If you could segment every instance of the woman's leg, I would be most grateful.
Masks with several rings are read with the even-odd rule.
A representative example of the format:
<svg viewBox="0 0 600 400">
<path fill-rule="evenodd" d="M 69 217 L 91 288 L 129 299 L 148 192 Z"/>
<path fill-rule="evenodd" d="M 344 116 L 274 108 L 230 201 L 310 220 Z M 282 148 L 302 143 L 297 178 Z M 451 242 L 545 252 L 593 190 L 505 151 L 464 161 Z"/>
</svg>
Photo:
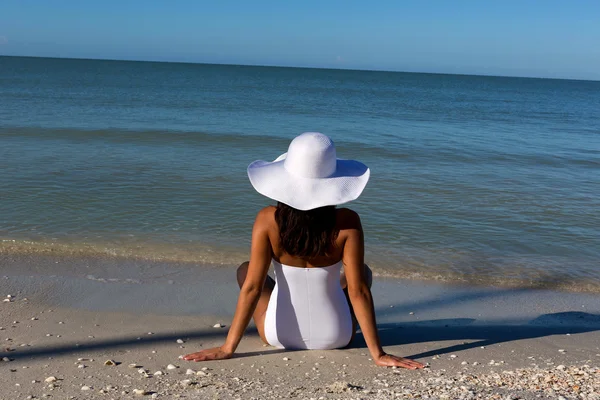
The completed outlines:
<svg viewBox="0 0 600 400">
<path fill-rule="evenodd" d="M 340 278 L 340 282 L 348 303 L 350 310 L 352 318 L 353 327 L 352 336 L 348 345 L 351 343 L 354 338 L 356 332 L 358 328 L 358 325 L 353 309 L 349 296 L 346 278 L 344 272 L 342 272 Z M 369 266 L 366 264 L 364 265 L 365 271 L 365 278 L 367 282 L 368 287 L 371 288 L 372 284 L 372 272 Z"/>
<path fill-rule="evenodd" d="M 256 326 L 260 336 L 264 343 L 268 344 L 264 332 L 264 323 L 267 309 L 271 294 L 275 285 L 275 281 L 271 277 L 267 275 L 260 297 L 253 315 L 254 322 Z M 239 266 L 237 270 L 237 281 L 240 288 L 241 288 L 246 278 L 249 262 L 246 261 Z"/>
</svg>

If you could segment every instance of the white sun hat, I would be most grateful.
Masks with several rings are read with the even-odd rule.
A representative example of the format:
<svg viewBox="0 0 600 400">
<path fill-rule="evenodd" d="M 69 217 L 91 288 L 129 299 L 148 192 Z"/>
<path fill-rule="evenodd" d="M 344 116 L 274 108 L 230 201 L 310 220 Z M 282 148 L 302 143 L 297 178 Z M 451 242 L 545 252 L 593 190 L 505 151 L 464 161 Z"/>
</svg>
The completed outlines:
<svg viewBox="0 0 600 400">
<path fill-rule="evenodd" d="M 262 161 L 255 161 L 248 166 L 247 171 L 251 183 L 257 192 L 269 198 L 281 202 L 299 210 L 309 210 L 325 206 L 342 204 L 354 200 L 360 196 L 370 177 L 370 170 L 365 164 L 352 160 L 337 159 L 334 142 L 326 135 L 314 132 L 307 132 L 296 137 L 289 145 L 288 152 L 283 154 L 272 162 Z"/>
</svg>

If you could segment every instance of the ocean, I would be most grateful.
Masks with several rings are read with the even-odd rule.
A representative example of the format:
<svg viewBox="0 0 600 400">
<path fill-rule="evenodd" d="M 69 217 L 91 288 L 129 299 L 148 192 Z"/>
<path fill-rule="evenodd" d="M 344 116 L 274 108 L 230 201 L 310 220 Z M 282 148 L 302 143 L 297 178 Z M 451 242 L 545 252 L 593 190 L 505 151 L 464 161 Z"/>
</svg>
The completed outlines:
<svg viewBox="0 0 600 400">
<path fill-rule="evenodd" d="M 371 168 L 371 179 L 361 198 L 347 205 L 361 214 L 366 237 L 366 259 L 379 276 L 600 292 L 600 82 L 563 80 L 340 70 L 171 63 L 0 57 L 0 252 L 6 254 L 49 254 L 118 257 L 170 262 L 184 262 L 215 266 L 233 266 L 247 259 L 254 216 L 261 207 L 274 203 L 254 192 L 246 176 L 246 166 L 256 159 L 273 160 L 286 150 L 291 139 L 304 131 L 320 131 L 335 140 L 339 157 L 359 159 Z"/>
</svg>

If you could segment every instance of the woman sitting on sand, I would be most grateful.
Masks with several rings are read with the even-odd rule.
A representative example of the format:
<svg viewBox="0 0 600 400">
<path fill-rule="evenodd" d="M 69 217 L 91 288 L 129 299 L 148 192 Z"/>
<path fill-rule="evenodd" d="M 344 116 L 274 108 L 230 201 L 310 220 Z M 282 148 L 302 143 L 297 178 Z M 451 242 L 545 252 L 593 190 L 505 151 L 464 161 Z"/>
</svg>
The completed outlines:
<svg viewBox="0 0 600 400">
<path fill-rule="evenodd" d="M 357 161 L 337 159 L 334 145 L 330 138 L 320 133 L 305 133 L 292 140 L 287 153 L 272 162 L 256 161 L 248 166 L 248 175 L 253 186 L 258 192 L 279 202 L 277 207 L 270 206 L 263 209 L 257 215 L 253 229 L 250 261 L 242 264 L 237 271 L 238 283 L 241 289 L 234 317 L 225 342 L 222 346 L 187 355 L 184 360 L 195 361 L 227 359 L 233 356 L 252 315 L 262 341 L 277 347 L 289 349 L 332 349 L 346 347 L 352 339 L 358 322 L 374 362 L 381 366 L 395 366 L 413 369 L 423 368 L 421 363 L 384 353 L 379 341 L 371 292 L 371 271 L 364 263 L 364 239 L 359 215 L 346 208 L 336 209 L 335 206 L 358 198 L 369 180 L 370 171 L 365 165 Z M 275 281 L 267 275 L 271 262 L 275 270 Z"/>
</svg>

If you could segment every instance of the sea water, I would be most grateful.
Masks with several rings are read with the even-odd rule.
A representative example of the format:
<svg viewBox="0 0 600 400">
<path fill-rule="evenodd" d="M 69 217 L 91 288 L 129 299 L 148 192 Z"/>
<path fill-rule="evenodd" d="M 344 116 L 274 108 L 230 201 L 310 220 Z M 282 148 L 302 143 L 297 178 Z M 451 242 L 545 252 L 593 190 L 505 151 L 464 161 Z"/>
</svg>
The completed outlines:
<svg viewBox="0 0 600 400">
<path fill-rule="evenodd" d="M 200 264 L 235 265 L 248 257 L 251 229 L 256 211 L 274 202 L 255 193 L 246 177 L 246 166 L 255 159 L 272 160 L 285 151 L 292 137 L 306 131 L 321 131 L 334 139 L 339 157 L 358 159 L 371 167 L 371 179 L 361 198 L 347 205 L 360 213 L 366 236 L 367 260 L 378 275 L 600 291 L 600 82 L 434 74 L 168 63 L 0 57 L 0 251 L 4 253 L 60 253 L 192 262 Z"/>
</svg>

